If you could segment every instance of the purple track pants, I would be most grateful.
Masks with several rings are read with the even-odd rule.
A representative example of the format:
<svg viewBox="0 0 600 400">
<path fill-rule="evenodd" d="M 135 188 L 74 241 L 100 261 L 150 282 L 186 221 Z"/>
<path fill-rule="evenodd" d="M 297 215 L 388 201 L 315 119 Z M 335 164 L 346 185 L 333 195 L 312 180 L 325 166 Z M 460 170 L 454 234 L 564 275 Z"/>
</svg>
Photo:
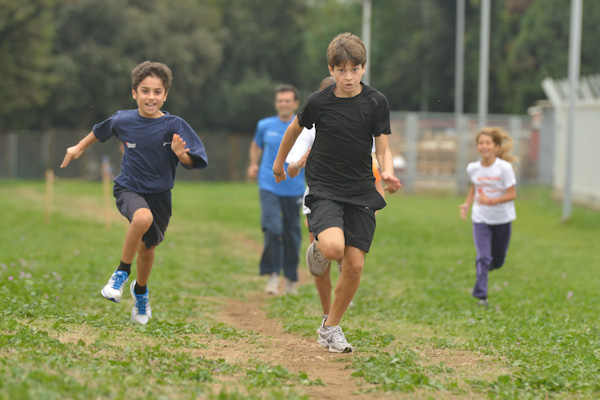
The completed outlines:
<svg viewBox="0 0 600 400">
<path fill-rule="evenodd" d="M 500 268 L 504 263 L 509 244 L 511 233 L 511 222 L 498 225 L 488 225 L 484 223 L 473 223 L 473 237 L 477 253 L 476 262 L 476 282 L 472 294 L 475 297 L 481 299 L 487 299 L 488 295 L 488 272 L 494 269 Z"/>
</svg>

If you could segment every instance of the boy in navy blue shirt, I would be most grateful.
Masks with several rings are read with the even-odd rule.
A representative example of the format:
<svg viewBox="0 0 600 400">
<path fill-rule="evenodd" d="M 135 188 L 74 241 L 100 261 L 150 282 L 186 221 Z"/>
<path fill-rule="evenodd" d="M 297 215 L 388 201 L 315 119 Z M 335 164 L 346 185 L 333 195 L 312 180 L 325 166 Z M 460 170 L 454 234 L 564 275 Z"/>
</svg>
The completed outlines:
<svg viewBox="0 0 600 400">
<path fill-rule="evenodd" d="M 138 109 L 118 111 L 108 119 L 94 126 L 91 132 L 76 145 L 68 148 L 61 168 L 66 167 L 72 159 L 78 159 L 89 146 L 97 141 L 104 142 L 114 136 L 124 144 L 121 173 L 114 180 L 114 194 L 118 209 L 130 222 L 123 247 L 120 264 L 101 292 L 102 296 L 116 303 L 120 302 L 124 286 L 128 280 L 133 260 L 137 252 L 137 279 L 131 283 L 130 290 L 135 303 L 131 313 L 133 322 L 145 325 L 152 316 L 147 285 L 154 260 L 156 247 L 164 238 L 171 214 L 171 195 L 177 166 L 180 162 L 186 169 L 201 169 L 207 167 L 207 157 L 203 144 L 194 131 L 184 120 L 160 109 L 166 100 L 172 80 L 171 70 L 164 64 L 146 61 L 134 67 L 132 74 L 132 95 L 137 103 Z"/>
</svg>

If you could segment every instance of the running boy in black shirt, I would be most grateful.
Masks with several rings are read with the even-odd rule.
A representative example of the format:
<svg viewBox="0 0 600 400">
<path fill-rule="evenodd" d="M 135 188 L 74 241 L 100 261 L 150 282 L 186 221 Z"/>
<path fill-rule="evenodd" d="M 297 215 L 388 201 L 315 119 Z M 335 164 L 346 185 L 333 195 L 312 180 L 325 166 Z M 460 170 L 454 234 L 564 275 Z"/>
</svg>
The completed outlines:
<svg viewBox="0 0 600 400">
<path fill-rule="evenodd" d="M 307 250 L 307 263 L 311 274 L 318 276 L 325 272 L 329 260 L 343 261 L 343 270 L 336 285 L 334 298 L 328 318 L 323 322 L 317 341 L 331 352 L 353 352 L 353 347 L 347 342 L 339 324 L 359 285 L 366 254 L 369 250 L 375 230 L 375 211 L 384 207 L 386 203 L 376 189 L 372 169 L 371 149 L 374 136 L 376 145 L 376 155 L 382 171 L 381 176 L 387 186 L 386 190 L 392 193 L 402 188 L 398 178 L 394 176 L 391 153 L 389 149 L 387 135 L 391 133 L 388 102 L 384 95 L 361 82 L 366 62 L 366 50 L 361 38 L 349 33 L 342 33 L 334 38 L 327 49 L 327 57 L 330 74 L 335 78 L 336 84 L 312 94 L 306 101 L 284 135 L 273 169 L 277 182 L 285 180 L 284 160 L 304 127 L 309 128 L 316 124 L 316 137 L 306 164 L 306 178 L 309 190 L 305 203 L 310 210 L 309 225 L 316 239 Z"/>
</svg>

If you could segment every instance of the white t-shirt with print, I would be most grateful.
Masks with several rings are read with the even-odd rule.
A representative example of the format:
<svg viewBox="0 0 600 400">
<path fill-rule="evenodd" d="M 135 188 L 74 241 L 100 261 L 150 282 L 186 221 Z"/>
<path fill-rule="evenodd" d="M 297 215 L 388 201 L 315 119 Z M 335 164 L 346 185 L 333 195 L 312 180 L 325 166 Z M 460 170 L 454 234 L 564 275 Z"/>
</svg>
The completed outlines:
<svg viewBox="0 0 600 400">
<path fill-rule="evenodd" d="M 515 174 L 512 165 L 508 162 L 497 157 L 493 164 L 486 167 L 482 165 L 480 161 L 468 163 L 467 172 L 475 188 L 475 200 L 472 209 L 471 218 L 473 223 L 484 223 L 490 225 L 496 225 L 508 223 L 516 219 L 516 214 L 514 201 L 505 202 L 493 205 L 487 205 L 479 204 L 478 199 L 482 193 L 489 198 L 496 198 L 500 197 L 506 193 L 508 188 L 515 186 L 516 182 Z"/>
</svg>

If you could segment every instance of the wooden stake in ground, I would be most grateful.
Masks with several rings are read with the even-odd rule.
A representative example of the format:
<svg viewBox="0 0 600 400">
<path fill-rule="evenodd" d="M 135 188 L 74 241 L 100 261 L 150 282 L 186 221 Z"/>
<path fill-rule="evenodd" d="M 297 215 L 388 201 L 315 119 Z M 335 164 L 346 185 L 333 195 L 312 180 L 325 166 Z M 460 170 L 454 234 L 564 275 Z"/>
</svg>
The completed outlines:
<svg viewBox="0 0 600 400">
<path fill-rule="evenodd" d="M 107 230 L 111 228 L 111 217 L 110 213 L 111 197 L 111 185 L 110 183 L 111 179 L 110 164 L 109 159 L 106 155 L 102 160 L 101 168 L 102 172 L 103 194 L 103 198 L 105 226 Z"/>
<path fill-rule="evenodd" d="M 44 223 L 49 225 L 51 218 L 53 197 L 54 175 L 53 170 L 47 169 L 45 174 L 46 180 L 45 196 L 44 209 Z"/>
</svg>

